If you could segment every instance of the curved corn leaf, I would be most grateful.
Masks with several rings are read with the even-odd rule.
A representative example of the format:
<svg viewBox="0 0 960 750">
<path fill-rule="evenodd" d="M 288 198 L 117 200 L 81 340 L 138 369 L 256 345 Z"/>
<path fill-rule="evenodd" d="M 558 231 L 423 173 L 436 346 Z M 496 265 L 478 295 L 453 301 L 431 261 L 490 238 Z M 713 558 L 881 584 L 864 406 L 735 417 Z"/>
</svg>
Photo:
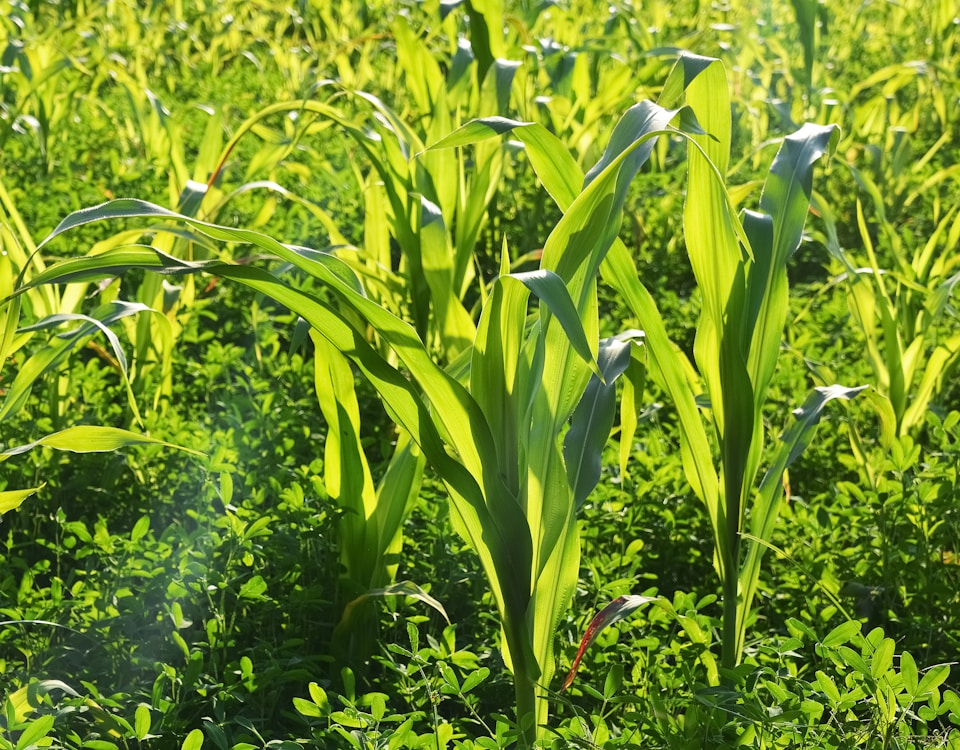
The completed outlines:
<svg viewBox="0 0 960 750">
<path fill-rule="evenodd" d="M 42 488 L 43 484 L 39 486 L 32 488 L 20 490 L 10 490 L 0 491 L 0 516 L 19 507 L 23 501 Z"/>
<path fill-rule="evenodd" d="M 744 562 L 738 576 L 743 606 L 738 610 L 737 631 L 737 654 L 741 651 L 745 639 L 747 623 L 753 598 L 757 589 L 761 562 L 766 550 L 765 542 L 771 538 L 780 510 L 783 494 L 782 477 L 791 464 L 804 450 L 811 440 L 817 425 L 827 404 L 838 397 L 847 401 L 865 390 L 868 386 L 850 387 L 833 385 L 814 389 L 802 406 L 793 411 L 795 420 L 782 435 L 773 460 L 761 481 L 750 517 L 750 536 L 764 542 L 749 544 Z"/>
<path fill-rule="evenodd" d="M 377 549 L 382 555 L 389 579 L 396 575 L 397 561 L 402 542 L 401 530 L 421 489 L 425 465 L 425 457 L 405 432 L 398 439 L 394 454 L 377 488 L 377 500 L 372 522 L 378 538 Z"/>
<path fill-rule="evenodd" d="M 20 409 L 27 400 L 36 381 L 45 374 L 57 368 L 68 357 L 72 350 L 98 331 L 106 337 L 114 353 L 128 397 L 128 403 L 136 420 L 140 422 L 140 417 L 128 375 L 127 361 L 117 336 L 108 326 L 123 318 L 143 312 L 155 312 L 143 304 L 115 301 L 99 307 L 89 315 L 73 314 L 54 314 L 20 330 L 26 332 L 55 328 L 66 322 L 77 321 L 83 324 L 77 328 L 60 334 L 28 358 L 19 369 L 0 410 L 0 421 Z"/>
<path fill-rule="evenodd" d="M 386 583 L 385 577 L 374 581 L 369 579 L 382 571 L 383 550 L 378 550 L 376 534 L 368 534 L 367 519 L 374 513 L 377 499 L 371 472 L 360 442 L 360 412 L 356 395 L 354 374 L 347 360 L 340 351 L 314 330 L 310 332 L 314 345 L 314 385 L 321 411 L 328 427 L 324 448 L 324 485 L 327 493 L 342 511 L 339 523 L 340 556 L 344 571 L 355 580 L 351 582 L 360 590 Z"/>
<path fill-rule="evenodd" d="M 561 692 L 569 688 L 574 680 L 584 653 L 605 628 L 631 615 L 641 607 L 652 602 L 657 601 L 659 597 L 632 595 L 624 595 L 619 597 L 605 607 L 593 618 L 585 631 L 573 663 L 567 675 L 561 688 Z"/>
<path fill-rule="evenodd" d="M 560 276 L 546 268 L 534 271 L 511 274 L 507 277 L 519 281 L 531 291 L 557 320 L 565 333 L 573 349 L 592 370 L 595 376 L 602 377 L 601 372 L 592 351 L 579 315 L 567 288 Z M 541 314 L 541 325 L 545 324 L 546 315 Z"/>
<path fill-rule="evenodd" d="M 620 418 L 619 451 L 619 469 L 621 478 L 625 480 L 628 476 L 628 464 L 633 448 L 634 439 L 641 415 L 644 415 L 643 408 L 643 401 L 647 372 L 645 360 L 633 355 L 624 372 Z M 635 348 L 630 351 L 635 355 Z M 648 411 L 645 416 L 654 412 Z"/>
<path fill-rule="evenodd" d="M 16 294 L 45 284 L 78 282 L 120 275 L 133 268 L 138 268 L 161 274 L 180 274 L 200 271 L 204 265 L 215 265 L 221 261 L 189 262 L 176 258 L 148 245 L 137 245 L 109 249 L 100 254 L 60 260 L 52 267 L 36 275 L 16 290 Z M 100 217 L 93 217 L 88 221 L 97 221 Z M 62 231 L 66 231 L 72 227 L 67 227 Z M 52 239 L 52 234 L 47 240 Z"/>
<path fill-rule="evenodd" d="M 766 389 L 775 369 L 788 307 L 786 264 L 799 246 L 812 195 L 812 175 L 815 162 L 834 149 L 839 138 L 839 129 L 835 126 L 822 126 L 807 124 L 795 133 L 785 138 L 773 162 L 762 193 L 760 203 L 761 213 L 747 212 L 743 220 L 744 229 L 749 236 L 754 262 L 749 269 L 747 283 L 748 289 L 746 327 L 752 334 L 749 360 L 749 367 L 756 398 L 756 408 L 760 407 L 765 399 Z"/>
<path fill-rule="evenodd" d="M 409 581 L 402 581 L 383 587 L 369 590 L 349 602 L 345 608 L 340 622 L 337 627 L 338 629 L 347 626 L 357 606 L 372 598 L 381 598 L 391 596 L 400 596 L 409 597 L 422 602 L 438 612 L 449 625 L 450 620 L 442 604 L 416 584 Z"/>
</svg>

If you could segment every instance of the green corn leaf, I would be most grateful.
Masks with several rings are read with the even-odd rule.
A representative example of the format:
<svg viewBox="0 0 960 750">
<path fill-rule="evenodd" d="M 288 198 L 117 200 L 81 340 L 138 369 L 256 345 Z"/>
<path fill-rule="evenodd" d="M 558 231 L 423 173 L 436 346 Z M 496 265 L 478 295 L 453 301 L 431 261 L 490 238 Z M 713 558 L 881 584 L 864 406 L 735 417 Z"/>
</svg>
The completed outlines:
<svg viewBox="0 0 960 750">
<path fill-rule="evenodd" d="M 59 450 L 79 453 L 110 452 L 128 446 L 146 444 L 159 445 L 180 450 L 199 456 L 205 455 L 200 452 L 147 436 L 113 427 L 80 425 L 72 427 L 43 437 L 31 443 L 10 448 L 0 453 L 0 463 L 12 456 L 19 455 L 38 447 L 47 447 Z"/>
<path fill-rule="evenodd" d="M 345 571 L 355 577 L 357 587 L 369 587 L 371 576 L 376 574 L 382 566 L 383 551 L 377 551 L 377 530 L 369 528 L 367 521 L 375 511 L 377 500 L 372 476 L 361 446 L 360 431 L 360 411 L 356 396 L 353 371 L 341 352 L 315 331 L 310 331 L 315 349 L 315 389 L 321 411 L 329 427 L 324 445 L 324 482 L 327 493 L 343 511 L 339 523 L 341 558 Z M 373 585 L 380 585 L 386 581 L 378 580 Z"/>
<path fill-rule="evenodd" d="M 106 337 L 113 351 L 120 369 L 120 374 L 127 391 L 128 401 L 135 419 L 141 421 L 128 376 L 127 361 L 117 336 L 108 326 L 125 317 L 143 312 L 155 312 L 141 304 L 116 301 L 99 307 L 89 315 L 73 314 L 55 314 L 20 330 L 27 332 L 58 327 L 64 322 L 77 321 L 83 324 L 77 328 L 61 334 L 26 360 L 19 369 L 0 410 L 0 421 L 19 410 L 27 401 L 34 385 L 44 374 L 58 368 L 75 348 L 98 331 Z"/>
<path fill-rule="evenodd" d="M 803 405 L 794 411 L 795 419 L 782 436 L 771 463 L 760 484 L 750 517 L 750 536 L 760 540 L 770 540 L 780 511 L 783 494 L 782 478 L 785 471 L 804 450 L 812 438 L 817 425 L 827 404 L 837 398 L 848 400 L 865 390 L 867 386 L 849 388 L 837 385 L 815 388 Z M 766 548 L 763 544 L 754 543 L 747 546 L 747 553 L 739 575 L 739 582 L 743 606 L 739 611 L 737 627 L 737 651 L 742 647 L 746 631 L 746 619 L 759 582 L 760 567 Z"/>
<path fill-rule="evenodd" d="M 155 273 L 168 274 L 179 274 L 198 271 L 205 265 L 214 265 L 219 261 L 200 262 L 189 262 L 176 258 L 149 246 L 130 246 L 122 248 L 114 248 L 98 255 L 64 259 L 57 262 L 56 266 L 39 273 L 18 289 L 18 293 L 52 283 L 68 283 L 98 279 L 122 274 L 133 268 L 145 269 Z M 93 217 L 90 221 L 98 221 L 100 217 Z M 63 231 L 68 231 L 70 227 L 66 227 Z"/>
<path fill-rule="evenodd" d="M 307 272 L 317 274 L 322 267 L 324 276 L 335 275 L 338 281 L 351 287 L 352 291 L 362 295 L 362 289 L 355 275 L 346 264 L 330 254 L 306 248 L 285 245 L 263 234 L 249 230 L 231 228 L 190 218 L 148 202 L 135 199 L 119 199 L 69 214 L 39 246 L 41 248 L 58 236 L 73 228 L 94 222 L 119 218 L 150 218 L 182 221 L 198 232 L 213 239 L 230 242 L 249 243 Z M 186 262 L 147 248 L 132 248 L 125 252 L 121 251 L 65 261 L 53 280 L 49 274 L 40 274 L 23 287 L 28 288 L 54 281 L 77 280 L 77 272 L 85 279 L 114 275 L 134 267 L 169 273 L 182 273 L 209 269 L 217 262 Z"/>
<path fill-rule="evenodd" d="M 619 448 L 619 469 L 621 477 L 625 479 L 628 475 L 628 464 L 632 451 L 640 414 L 643 407 L 644 392 L 647 372 L 645 362 L 636 355 L 636 347 L 631 347 L 631 360 L 624 372 L 623 389 L 621 402 Z"/>
<path fill-rule="evenodd" d="M 545 307 L 557 320 L 568 338 L 573 349 L 592 370 L 595 376 L 600 377 L 601 373 L 592 351 L 578 313 L 567 288 L 560 276 L 549 270 L 542 269 L 535 271 L 512 274 L 508 277 L 519 281 L 541 300 Z"/>
<path fill-rule="evenodd" d="M 598 358 L 601 377 L 593 375 L 571 419 L 571 426 L 565 437 L 563 452 L 569 484 L 573 488 L 575 507 L 580 508 L 600 479 L 602 453 L 610 434 L 616 411 L 616 381 L 629 365 L 632 357 L 633 340 L 642 336 L 641 332 L 629 332 L 601 341 Z"/>
<path fill-rule="evenodd" d="M 348 622 L 355 608 L 368 599 L 392 596 L 400 596 L 409 597 L 426 604 L 440 614 L 449 625 L 449 618 L 442 604 L 413 582 L 407 581 L 402 581 L 380 588 L 370 590 L 348 603 L 344 610 L 341 625 Z"/>
<path fill-rule="evenodd" d="M 16 509 L 30 496 L 41 489 L 43 485 L 34 488 L 19 490 L 10 490 L 0 491 L 0 515 Z"/>
<path fill-rule="evenodd" d="M 435 150 L 460 147 L 473 144 L 508 133 L 517 128 L 532 127 L 533 123 L 518 121 L 499 116 L 492 116 L 473 120 L 442 138 L 430 146 L 428 150 Z"/>
<path fill-rule="evenodd" d="M 813 87 L 813 68 L 815 57 L 815 47 L 818 10 L 820 5 L 819 0 L 791 0 L 795 15 L 804 57 L 804 79 L 808 87 Z"/>
<path fill-rule="evenodd" d="M 386 568 L 388 578 L 392 578 L 396 571 L 396 563 L 390 559 L 397 560 L 401 547 L 401 528 L 420 492 L 426 459 L 420 450 L 411 442 L 408 434 L 404 433 L 398 440 L 394 454 L 378 486 L 373 521 L 377 534 L 376 550 Z M 371 575 L 371 583 L 377 580 Z"/>
<path fill-rule="evenodd" d="M 923 374 L 913 394 L 910 404 L 904 412 L 901 425 L 901 431 L 908 431 L 923 423 L 930 402 L 939 386 L 943 381 L 947 374 L 951 372 L 960 358 L 960 334 L 955 334 L 947 339 L 932 352 L 925 363 Z"/>
<path fill-rule="evenodd" d="M 469 122 L 430 147 L 432 149 L 450 148 L 472 144 L 509 133 L 520 139 L 524 144 L 534 170 L 546 189 L 563 211 L 567 210 L 579 193 L 583 180 L 583 173 L 570 153 L 556 137 L 540 124 L 522 122 L 500 117 L 488 117 Z"/>
<path fill-rule="evenodd" d="M 0 244 L 0 368 L 10 354 L 20 317 L 20 301 L 19 297 L 10 298 L 14 291 L 14 271 L 9 257 Z M 4 231 L 4 227 L 0 226 L 0 232 Z"/>
<path fill-rule="evenodd" d="M 454 356 L 472 344 L 476 331 L 472 318 L 461 302 L 458 293 L 459 286 L 455 282 L 454 255 L 450 246 L 443 218 L 438 206 L 421 196 L 420 243 L 420 259 L 423 276 L 429 288 L 432 305 L 431 320 L 436 327 L 449 355 Z"/>
<path fill-rule="evenodd" d="M 519 493 L 525 469 L 525 452 L 521 445 L 521 419 L 526 406 L 523 380 L 529 376 L 529 366 L 524 355 L 529 287 L 503 273 L 494 284 L 481 313 L 476 339 L 472 350 L 470 370 L 470 390 L 484 414 L 494 437 L 500 470 L 510 491 Z M 504 249 L 503 271 L 508 270 L 507 255 Z"/>
<path fill-rule="evenodd" d="M 784 140 L 773 162 L 762 193 L 760 203 L 761 213 L 747 212 L 742 223 L 749 238 L 754 260 L 748 271 L 748 307 L 745 324 L 748 331 L 752 331 L 749 368 L 755 391 L 757 409 L 764 402 L 767 385 L 775 369 L 788 305 L 786 264 L 799 246 L 812 195 L 812 175 L 814 163 L 825 154 L 832 152 L 839 138 L 839 129 L 835 126 L 820 126 L 808 124 Z"/>
</svg>

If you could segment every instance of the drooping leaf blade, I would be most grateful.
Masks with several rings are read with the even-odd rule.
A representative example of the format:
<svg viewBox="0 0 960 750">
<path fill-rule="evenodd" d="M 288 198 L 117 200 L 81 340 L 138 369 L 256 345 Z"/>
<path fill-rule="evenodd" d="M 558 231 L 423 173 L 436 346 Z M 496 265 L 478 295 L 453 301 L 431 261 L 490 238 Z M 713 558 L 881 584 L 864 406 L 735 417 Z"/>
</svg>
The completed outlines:
<svg viewBox="0 0 960 750">
<path fill-rule="evenodd" d="M 575 678 L 581 661 L 585 652 L 604 629 L 629 616 L 641 607 L 652 602 L 657 601 L 657 597 L 633 595 L 624 595 L 619 597 L 602 609 L 591 621 L 584 633 L 574 660 L 561 688 L 561 692 L 569 688 Z"/>
<path fill-rule="evenodd" d="M 440 614 L 449 625 L 450 620 L 443 605 L 418 585 L 410 581 L 402 581 L 383 587 L 370 590 L 349 602 L 345 608 L 341 622 L 349 622 L 353 610 L 363 602 L 372 598 L 380 598 L 394 596 L 400 596 L 409 597 L 426 604 Z"/>
</svg>

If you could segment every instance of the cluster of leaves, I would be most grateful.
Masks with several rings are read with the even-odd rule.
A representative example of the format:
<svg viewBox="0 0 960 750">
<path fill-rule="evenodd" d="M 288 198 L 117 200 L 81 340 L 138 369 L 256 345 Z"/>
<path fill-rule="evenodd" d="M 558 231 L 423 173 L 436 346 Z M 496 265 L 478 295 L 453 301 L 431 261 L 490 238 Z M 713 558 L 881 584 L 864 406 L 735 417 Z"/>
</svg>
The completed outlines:
<svg viewBox="0 0 960 750">
<path fill-rule="evenodd" d="M 573 607 L 557 616 L 559 665 L 568 667 L 595 610 L 644 588 L 642 616 L 598 631 L 569 693 L 538 687 L 554 714 L 543 744 L 591 747 L 957 746 L 956 623 L 960 530 L 955 491 L 960 453 L 956 396 L 947 379 L 960 351 L 952 302 L 958 233 L 956 32 L 949 2 L 871 5 L 834 17 L 812 2 L 774 3 L 758 21 L 744 4 L 612 3 L 600 14 L 592 3 L 388 3 L 342 0 L 320 8 L 227 2 L 212 13 L 178 4 L 12 2 L 3 20 L 0 127 L 3 238 L 17 262 L 70 211 L 119 195 L 137 195 L 195 218 L 260 229 L 297 246 L 342 245 L 379 302 L 395 302 L 455 380 L 458 354 L 489 294 L 505 232 L 514 258 L 533 263 L 564 210 L 538 189 L 529 153 L 508 142 L 472 153 L 421 150 L 472 116 L 501 114 L 541 123 L 583 174 L 605 155 L 613 119 L 638 99 L 658 97 L 675 46 L 718 56 L 734 73 L 730 200 L 755 206 L 773 141 L 806 120 L 842 126 L 829 178 L 816 183 L 815 220 L 788 271 L 795 288 L 784 351 L 755 418 L 772 431 L 815 384 L 874 382 L 877 391 L 848 409 L 784 478 L 785 500 L 758 587 L 741 664 L 714 680 L 722 621 L 714 570 L 715 529 L 689 488 L 680 458 L 686 438 L 669 390 L 654 377 L 635 398 L 641 429 L 621 447 L 610 443 L 597 489 L 579 509 L 583 561 Z M 115 350 L 78 335 L 73 360 L 60 359 L 3 423 L 3 447 L 21 445 L 74 423 L 138 427 L 127 393 L 141 406 L 144 433 L 207 454 L 202 460 L 150 445 L 134 453 L 68 457 L 41 448 L 4 462 L 0 489 L 45 486 L 28 510 L 3 517 L 0 747 L 273 747 L 504 747 L 529 735 L 510 714 L 512 686 L 497 648 L 498 606 L 468 545 L 453 534 L 440 481 L 430 473 L 400 522 L 405 552 L 385 538 L 374 566 L 427 587 L 455 625 L 422 615 L 425 591 L 367 608 L 383 650 L 368 663 L 344 669 L 334 630 L 356 592 L 344 541 L 355 510 L 336 494 L 324 447 L 332 402 L 315 398 L 316 372 L 291 315 L 266 298 L 219 283 L 128 275 L 119 285 L 67 287 L 71 310 L 24 303 L 22 326 L 126 296 L 153 310 L 119 322 L 122 346 L 135 352 L 127 379 Z M 702 294 L 685 260 L 681 221 L 686 151 L 662 137 L 626 195 L 622 237 L 660 308 L 669 337 L 691 356 Z M 76 229 L 70 255 L 144 241 L 186 262 L 232 261 L 240 250 L 216 248 L 198 234 L 119 233 L 91 223 Z M 358 465 L 373 478 L 385 476 L 398 436 L 369 386 L 356 382 Z M 605 337 L 644 322 L 601 286 L 599 332 Z M 3 370 L 2 388 L 45 343 L 34 333 Z M 312 281 L 288 273 L 293 287 L 323 297 Z M 425 302 L 440 289 L 444 302 L 438 313 Z M 457 252 L 438 266 L 438 248 Z"/>
</svg>

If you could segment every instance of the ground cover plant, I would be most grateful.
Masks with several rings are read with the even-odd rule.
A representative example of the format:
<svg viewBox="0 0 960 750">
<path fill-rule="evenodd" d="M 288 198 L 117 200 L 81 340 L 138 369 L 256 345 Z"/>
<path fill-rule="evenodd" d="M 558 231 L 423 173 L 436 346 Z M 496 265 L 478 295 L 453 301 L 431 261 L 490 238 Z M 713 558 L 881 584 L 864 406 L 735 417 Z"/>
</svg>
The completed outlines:
<svg viewBox="0 0 960 750">
<path fill-rule="evenodd" d="M 0 667 L 2 747 L 960 747 L 957 464 L 960 459 L 956 389 L 957 114 L 957 18 L 950 2 L 867 3 L 845 13 L 827 4 L 577 3 L 342 1 L 320 4 L 9 3 L 0 21 L 0 450 Z"/>
</svg>

